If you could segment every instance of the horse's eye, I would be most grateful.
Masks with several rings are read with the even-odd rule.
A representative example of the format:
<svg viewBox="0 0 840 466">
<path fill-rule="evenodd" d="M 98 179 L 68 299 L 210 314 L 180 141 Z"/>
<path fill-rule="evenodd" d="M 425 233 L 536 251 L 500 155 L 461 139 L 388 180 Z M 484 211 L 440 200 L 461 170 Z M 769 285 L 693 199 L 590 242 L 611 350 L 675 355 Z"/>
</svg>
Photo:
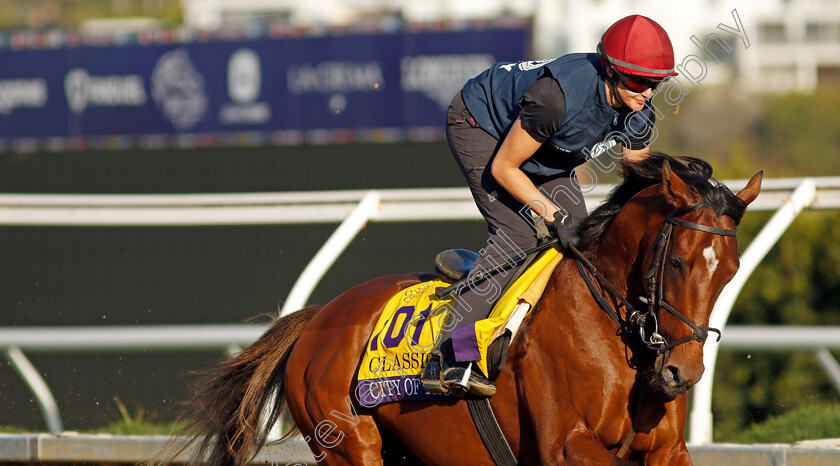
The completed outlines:
<svg viewBox="0 0 840 466">
<path fill-rule="evenodd" d="M 672 267 L 676 270 L 680 272 L 682 272 L 683 267 L 682 266 L 682 261 L 680 258 L 676 257 L 671 257 L 670 259 L 670 263 Z"/>
</svg>

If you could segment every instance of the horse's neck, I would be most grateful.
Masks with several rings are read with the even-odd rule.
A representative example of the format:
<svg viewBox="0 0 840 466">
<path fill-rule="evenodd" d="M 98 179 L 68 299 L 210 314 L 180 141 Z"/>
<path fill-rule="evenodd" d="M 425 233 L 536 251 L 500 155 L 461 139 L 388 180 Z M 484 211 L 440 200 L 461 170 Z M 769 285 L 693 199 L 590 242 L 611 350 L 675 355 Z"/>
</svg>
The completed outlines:
<svg viewBox="0 0 840 466">
<path fill-rule="evenodd" d="M 636 263 L 640 244 L 644 229 L 638 226 L 634 227 L 622 228 L 620 224 L 614 224 L 621 219 L 616 218 L 613 225 L 590 247 L 586 254 L 599 272 L 625 296 L 627 296 L 627 288 L 630 276 Z"/>
</svg>

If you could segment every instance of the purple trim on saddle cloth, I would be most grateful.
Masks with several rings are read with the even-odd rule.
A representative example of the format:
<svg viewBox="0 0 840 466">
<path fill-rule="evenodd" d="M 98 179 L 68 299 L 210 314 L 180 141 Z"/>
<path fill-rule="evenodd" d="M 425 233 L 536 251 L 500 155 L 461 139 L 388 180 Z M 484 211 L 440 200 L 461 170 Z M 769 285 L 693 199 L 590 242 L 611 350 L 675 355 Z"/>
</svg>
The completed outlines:
<svg viewBox="0 0 840 466">
<path fill-rule="evenodd" d="M 423 390 L 419 375 L 408 375 L 359 381 L 356 391 L 357 399 L 362 406 L 373 407 L 385 403 L 401 401 L 422 401 L 435 400 L 458 399 L 451 396 L 439 394 L 433 394 Z"/>
<path fill-rule="evenodd" d="M 474 324 L 470 324 L 455 329 L 452 333 L 451 338 L 456 362 L 478 361 L 481 357 L 479 350 Z"/>
</svg>

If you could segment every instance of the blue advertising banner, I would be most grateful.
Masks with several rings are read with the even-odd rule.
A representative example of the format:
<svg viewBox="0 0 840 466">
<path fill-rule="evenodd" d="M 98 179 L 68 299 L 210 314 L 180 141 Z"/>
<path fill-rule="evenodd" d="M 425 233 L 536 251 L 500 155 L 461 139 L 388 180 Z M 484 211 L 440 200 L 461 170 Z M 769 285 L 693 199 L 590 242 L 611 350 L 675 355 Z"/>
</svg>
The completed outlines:
<svg viewBox="0 0 840 466">
<path fill-rule="evenodd" d="M 442 127 L 447 104 L 464 82 L 498 61 L 517 61 L 525 58 L 528 36 L 527 28 L 500 28 L 466 31 L 406 32 L 387 34 L 269 38 L 100 46 L 85 45 L 38 49 L 0 49 L 0 149 L 47 148 L 57 150 L 89 147 L 108 147 L 268 143 L 291 144 L 307 141 L 368 140 L 403 138 L 407 133 Z"/>
</svg>

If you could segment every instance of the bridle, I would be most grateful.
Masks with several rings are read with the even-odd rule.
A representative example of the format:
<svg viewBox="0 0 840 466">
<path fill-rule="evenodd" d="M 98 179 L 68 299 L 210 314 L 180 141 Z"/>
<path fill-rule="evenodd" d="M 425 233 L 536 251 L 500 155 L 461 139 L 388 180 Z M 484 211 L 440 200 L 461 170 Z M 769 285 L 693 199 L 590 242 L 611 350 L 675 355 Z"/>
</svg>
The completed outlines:
<svg viewBox="0 0 840 466">
<path fill-rule="evenodd" d="M 667 217 L 654 242 L 644 256 L 644 263 L 652 256 L 651 265 L 643 277 L 646 282 L 647 297 L 639 297 L 640 301 L 647 304 L 647 310 L 643 312 L 635 308 L 595 267 L 588 259 L 573 246 L 571 248 L 576 258 L 578 269 L 593 296 L 604 311 L 625 331 L 629 333 L 637 332 L 643 344 L 660 355 L 681 344 L 692 341 L 705 342 L 710 331 L 718 333 L 717 342 L 722 337 L 719 329 L 698 325 L 665 301 L 663 297 L 665 261 L 674 226 L 686 228 L 722 236 L 735 236 L 738 230 L 715 227 L 684 220 L 677 217 L 708 205 L 701 202 L 685 209 L 674 211 Z M 693 329 L 692 335 L 669 342 L 659 332 L 657 312 L 661 307 Z M 622 320 L 595 285 L 588 274 L 592 275 L 601 283 L 619 300 L 626 309 L 627 320 Z"/>
<path fill-rule="evenodd" d="M 705 232 L 721 236 L 735 236 L 738 230 L 721 228 L 684 220 L 677 217 L 689 212 L 708 205 L 702 202 L 681 210 L 676 209 L 666 218 L 654 242 L 644 256 L 643 264 L 652 256 L 651 266 L 643 276 L 647 283 L 647 297 L 638 298 L 649 306 L 645 312 L 636 309 L 613 284 L 609 282 L 577 248 L 569 246 L 575 256 L 579 271 L 591 293 L 603 310 L 618 324 L 622 331 L 631 334 L 636 330 L 643 344 L 658 356 L 681 344 L 693 341 L 706 342 L 709 330 L 718 333 L 717 342 L 721 337 L 720 330 L 705 326 L 699 326 L 666 302 L 663 298 L 665 259 L 674 226 Z M 659 332 L 657 312 L 661 307 L 679 319 L 693 329 L 693 334 L 669 343 Z M 600 291 L 595 286 L 588 274 L 595 276 L 626 308 L 627 320 L 622 320 Z M 631 427 L 615 456 L 622 458 L 626 455 L 636 434 L 635 426 L 631 417 Z M 643 388 L 637 392 L 637 404 L 641 403 Z M 652 331 L 646 330 L 650 324 Z"/>
</svg>

